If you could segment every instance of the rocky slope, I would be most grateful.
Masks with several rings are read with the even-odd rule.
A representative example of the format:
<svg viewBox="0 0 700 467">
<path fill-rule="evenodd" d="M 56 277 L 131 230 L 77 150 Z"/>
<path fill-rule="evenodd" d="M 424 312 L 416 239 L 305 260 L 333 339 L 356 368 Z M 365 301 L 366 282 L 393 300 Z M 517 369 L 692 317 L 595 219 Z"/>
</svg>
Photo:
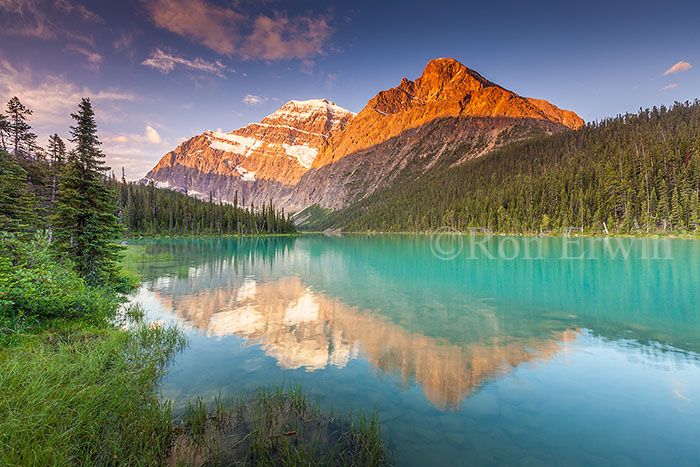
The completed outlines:
<svg viewBox="0 0 700 467">
<path fill-rule="evenodd" d="M 343 130 L 354 114 L 326 100 L 309 100 L 305 101 L 291 101 L 261 121 L 229 133 L 209 132 L 190 138 L 162 158 L 156 166 L 146 175 L 144 182 L 154 181 L 159 187 L 168 187 L 207 199 L 210 193 L 214 198 L 232 202 L 237 195 L 240 203 L 254 203 L 258 205 L 272 200 L 277 201 L 288 195 L 304 173 L 308 170 L 320 149 L 332 134 Z"/>
<path fill-rule="evenodd" d="M 211 192 L 215 198 L 232 201 L 235 195 L 257 205 L 270 201 L 290 211 L 298 211 L 315 204 L 325 208 L 339 209 L 367 196 L 379 188 L 408 177 L 414 179 L 436 165 L 455 164 L 484 154 L 495 148 L 533 135 L 580 128 L 585 122 L 573 112 L 561 109 L 544 100 L 523 97 L 491 82 L 453 59 L 441 58 L 428 63 L 421 77 L 413 81 L 404 78 L 397 87 L 377 93 L 357 116 L 325 100 L 292 101 L 262 121 L 227 134 L 211 132 L 192 138 L 164 157 L 145 179 L 202 196 Z"/>
</svg>

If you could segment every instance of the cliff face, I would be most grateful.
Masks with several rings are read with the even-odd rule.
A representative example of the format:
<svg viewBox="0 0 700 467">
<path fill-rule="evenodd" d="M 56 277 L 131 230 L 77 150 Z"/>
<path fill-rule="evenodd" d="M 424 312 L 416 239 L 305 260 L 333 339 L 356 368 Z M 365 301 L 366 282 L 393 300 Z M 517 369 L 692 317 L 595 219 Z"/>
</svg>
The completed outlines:
<svg viewBox="0 0 700 467">
<path fill-rule="evenodd" d="M 580 127 L 585 123 L 573 112 L 560 109 L 544 100 L 523 97 L 495 84 L 453 59 L 441 58 L 428 63 L 421 77 L 413 81 L 404 78 L 397 87 L 380 92 L 356 115 L 324 100 L 292 101 L 262 121 L 230 133 L 208 132 L 188 140 L 163 158 L 145 179 L 206 198 L 210 192 L 215 198 L 232 201 L 235 195 L 257 205 L 271 201 L 289 211 L 298 211 L 312 204 L 335 209 L 342 208 L 403 177 L 416 177 L 437 164 L 455 164 L 484 154 L 497 147 L 538 134 L 547 134 Z"/>
<path fill-rule="evenodd" d="M 145 181 L 153 181 L 159 186 L 167 187 L 205 198 L 211 193 L 214 198 L 231 202 L 238 193 L 238 200 L 258 205 L 271 200 L 276 201 L 288 194 L 304 173 L 309 169 L 319 150 L 333 133 L 343 130 L 354 114 L 326 100 L 309 100 L 305 101 L 291 101 L 261 121 L 229 133 L 208 132 L 191 138 L 163 157 L 155 167 L 145 177 Z"/>
</svg>

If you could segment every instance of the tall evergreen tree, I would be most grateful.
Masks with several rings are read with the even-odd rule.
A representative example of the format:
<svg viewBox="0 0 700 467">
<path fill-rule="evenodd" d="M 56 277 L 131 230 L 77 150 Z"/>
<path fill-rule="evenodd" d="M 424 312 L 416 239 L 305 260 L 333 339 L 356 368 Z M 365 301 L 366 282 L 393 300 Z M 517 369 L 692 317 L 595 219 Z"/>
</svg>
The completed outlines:
<svg viewBox="0 0 700 467">
<path fill-rule="evenodd" d="M 57 178 L 65 163 L 66 155 L 66 148 L 65 144 L 58 134 L 55 134 L 49 137 L 48 152 L 50 160 L 52 183 L 51 200 L 52 204 L 55 200 L 57 185 Z"/>
<path fill-rule="evenodd" d="M 36 198 L 30 190 L 27 181 L 27 172 L 7 153 L 0 150 L 0 231 L 22 234 L 30 233 L 36 225 L 37 217 L 35 212 Z"/>
<path fill-rule="evenodd" d="M 32 115 L 33 111 L 25 106 L 20 102 L 19 98 L 15 96 L 8 101 L 6 112 L 8 116 L 8 131 L 13 151 L 16 157 L 24 157 L 31 158 L 31 154 L 35 147 L 37 135 L 31 132 L 31 127 L 28 123 L 28 118 Z"/>
<path fill-rule="evenodd" d="M 80 104 L 78 113 L 70 115 L 77 123 L 71 127 L 71 140 L 77 147 L 68 154 L 68 162 L 60 181 L 55 230 L 55 245 L 60 253 L 74 262 L 78 272 L 92 284 L 114 279 L 118 272 L 118 263 L 122 247 L 115 243 L 122 231 L 116 215 L 116 204 L 112 192 L 107 187 L 105 181 L 105 173 L 110 169 L 104 165 L 104 156 L 99 147 L 101 143 L 98 138 L 93 108 L 88 98 L 83 98 Z"/>
<path fill-rule="evenodd" d="M 7 152 L 8 148 L 6 143 L 9 141 L 10 131 L 10 123 L 6 115 L 0 113 L 0 149 Z"/>
<path fill-rule="evenodd" d="M 672 194 L 671 205 L 671 223 L 674 228 L 682 227 L 683 223 L 683 216 L 678 187 L 675 187 Z"/>
</svg>

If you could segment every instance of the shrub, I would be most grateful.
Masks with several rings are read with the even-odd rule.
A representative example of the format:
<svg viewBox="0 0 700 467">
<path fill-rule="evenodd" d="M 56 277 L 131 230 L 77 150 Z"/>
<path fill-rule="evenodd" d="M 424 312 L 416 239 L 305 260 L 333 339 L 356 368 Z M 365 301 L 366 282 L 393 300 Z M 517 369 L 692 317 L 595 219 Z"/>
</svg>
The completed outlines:
<svg viewBox="0 0 700 467">
<path fill-rule="evenodd" d="M 31 242 L 23 242 L 10 235 L 0 236 L 0 324 L 7 328 L 9 324 L 17 325 L 30 322 L 42 323 L 52 319 L 72 319 L 83 318 L 99 321 L 113 314 L 120 303 L 116 293 L 108 287 L 96 288 L 89 287 L 68 264 L 57 263 L 50 253 L 46 239 L 40 237 Z"/>
</svg>

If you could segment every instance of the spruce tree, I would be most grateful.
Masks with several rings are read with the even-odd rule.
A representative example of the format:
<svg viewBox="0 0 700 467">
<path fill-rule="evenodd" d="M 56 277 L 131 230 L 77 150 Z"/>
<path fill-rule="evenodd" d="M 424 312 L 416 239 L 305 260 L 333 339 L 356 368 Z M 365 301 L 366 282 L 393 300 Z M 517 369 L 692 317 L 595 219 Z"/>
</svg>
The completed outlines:
<svg viewBox="0 0 700 467">
<path fill-rule="evenodd" d="M 30 234 L 36 226 L 37 218 L 35 211 L 36 204 L 36 198 L 30 190 L 27 181 L 27 172 L 7 153 L 0 150 L 0 231 L 13 233 L 21 235 Z"/>
<path fill-rule="evenodd" d="M 680 197 L 678 187 L 675 187 L 673 191 L 671 202 L 671 223 L 674 228 L 678 229 L 683 227 L 683 217 L 682 210 L 680 202 Z"/>
<path fill-rule="evenodd" d="M 31 158 L 31 154 L 34 149 L 37 136 L 31 132 L 31 128 L 28 122 L 29 115 L 32 115 L 33 111 L 24 106 L 20 101 L 18 97 L 15 96 L 8 101 L 6 112 L 9 118 L 8 127 L 8 132 L 11 144 L 15 157 L 21 157 Z"/>
<path fill-rule="evenodd" d="M 700 197 L 697 191 L 692 193 L 690 203 L 691 205 L 689 222 L 690 226 L 696 230 L 700 227 Z"/>
<path fill-rule="evenodd" d="M 0 113 L 0 147 L 3 151 L 7 152 L 8 148 L 7 147 L 7 142 L 9 141 L 10 129 L 10 123 L 6 115 Z"/>
<path fill-rule="evenodd" d="M 77 146 L 68 154 L 68 162 L 60 180 L 55 231 L 55 243 L 58 253 L 73 261 L 78 272 L 92 285 L 115 280 L 118 273 L 118 263 L 122 247 L 115 242 L 122 232 L 116 214 L 115 198 L 105 183 L 105 173 L 110 169 L 104 165 L 104 156 L 99 147 L 101 143 L 98 138 L 93 108 L 88 98 L 83 98 L 80 104 L 78 113 L 70 115 L 77 123 L 70 128 L 71 140 Z"/>
<path fill-rule="evenodd" d="M 65 144 L 58 134 L 55 134 L 49 137 L 48 152 L 50 160 L 52 183 L 51 200 L 52 204 L 55 200 L 57 185 L 57 178 L 65 163 L 66 155 L 66 148 Z"/>
</svg>

